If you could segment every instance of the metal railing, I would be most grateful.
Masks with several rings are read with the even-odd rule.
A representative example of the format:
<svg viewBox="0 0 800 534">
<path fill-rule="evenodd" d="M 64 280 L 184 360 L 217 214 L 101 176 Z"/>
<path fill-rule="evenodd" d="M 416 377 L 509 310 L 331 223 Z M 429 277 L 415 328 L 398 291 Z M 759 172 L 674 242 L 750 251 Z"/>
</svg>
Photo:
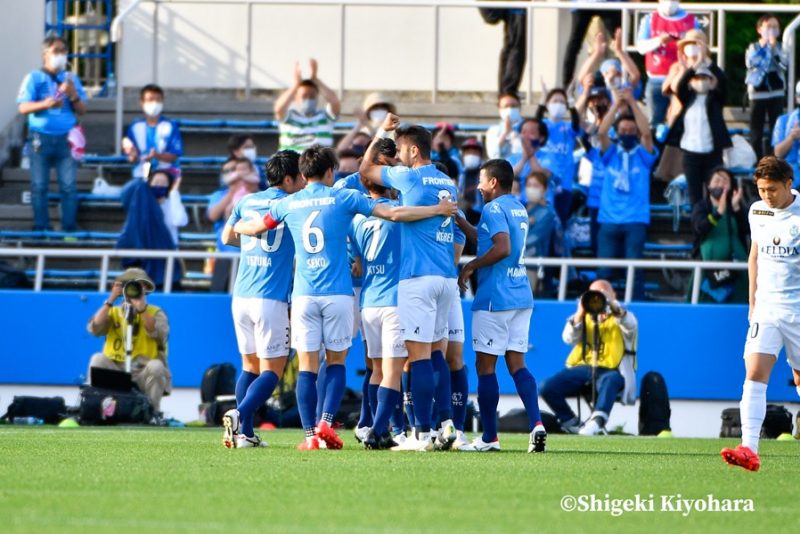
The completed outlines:
<svg viewBox="0 0 800 534">
<path fill-rule="evenodd" d="M 180 259 L 187 260 L 204 260 L 209 258 L 232 259 L 229 290 L 232 294 L 239 258 L 238 252 L 150 250 L 94 249 L 48 249 L 44 248 L 14 249 L 0 249 L 0 257 L 13 258 L 35 258 L 34 291 L 41 291 L 44 283 L 46 259 L 51 258 L 96 259 L 100 260 L 100 275 L 98 281 L 98 291 L 106 291 L 108 282 L 111 258 L 166 259 L 164 293 L 171 293 L 175 261 Z M 745 270 L 749 267 L 746 262 L 728 262 L 673 260 L 632 260 L 593 258 L 527 258 L 523 261 L 528 269 L 542 267 L 560 267 L 559 286 L 557 300 L 562 301 L 566 300 L 569 268 L 574 267 L 592 268 L 603 267 L 626 270 L 624 301 L 628 303 L 632 301 L 635 275 L 636 269 L 667 269 L 692 271 L 693 277 L 691 296 L 691 303 L 696 304 L 699 299 L 701 280 L 703 271 L 724 269 Z M 463 256 L 460 263 L 463 265 L 472 260 L 472 256 Z"/>
</svg>

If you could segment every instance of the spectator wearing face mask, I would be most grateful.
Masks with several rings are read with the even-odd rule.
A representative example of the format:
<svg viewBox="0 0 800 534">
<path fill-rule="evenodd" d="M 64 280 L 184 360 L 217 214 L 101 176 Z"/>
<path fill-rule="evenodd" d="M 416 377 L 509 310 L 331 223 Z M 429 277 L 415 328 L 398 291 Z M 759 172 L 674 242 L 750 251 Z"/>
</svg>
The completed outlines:
<svg viewBox="0 0 800 534">
<path fill-rule="evenodd" d="M 55 167 L 61 195 L 61 222 L 63 231 L 76 231 L 78 206 L 76 182 L 77 166 L 72 154 L 68 136 L 77 123 L 77 116 L 86 113 L 86 96 L 78 75 L 67 71 L 67 43 L 62 37 L 49 36 L 42 43 L 42 67 L 32 71 L 25 77 L 17 97 L 19 114 L 26 115 L 32 153 L 31 158 L 31 200 L 34 216 L 33 229 L 39 231 L 50 230 L 48 200 L 47 196 L 51 169 Z"/>
<path fill-rule="evenodd" d="M 747 240 L 750 231 L 747 211 L 743 205 L 743 191 L 737 184 L 729 170 L 720 167 L 713 170 L 705 188 L 704 198 L 694 205 L 691 217 L 695 240 L 695 254 L 703 260 L 712 261 L 748 261 Z M 704 270 L 700 294 L 700 302 L 733 303 L 731 302 L 746 303 L 748 296 L 748 280 L 744 271 L 724 270 Z"/>
<path fill-rule="evenodd" d="M 461 195 L 465 204 L 465 212 L 466 218 L 471 224 L 476 225 L 479 219 L 483 204 L 482 198 L 477 189 L 479 178 L 480 166 L 484 160 L 483 155 L 484 155 L 483 146 L 478 139 L 474 137 L 469 137 L 462 143 L 461 148 L 464 168 Z M 471 253 L 466 252 L 466 248 L 473 244 L 469 239 L 465 248 L 466 255 Z"/>
<path fill-rule="evenodd" d="M 636 46 L 639 53 L 645 56 L 645 66 L 648 77 L 645 91 L 647 104 L 650 111 L 650 124 L 654 127 L 665 122 L 669 98 L 662 94 L 662 85 L 672 65 L 678 60 L 677 42 L 684 37 L 689 30 L 700 27 L 699 21 L 694 16 L 681 9 L 678 0 L 659 0 L 657 11 L 647 15 L 642 19 L 639 27 Z"/>
<path fill-rule="evenodd" d="M 224 217 L 232 203 L 234 191 L 229 185 L 236 172 L 237 158 L 232 156 L 223 163 L 220 174 L 219 188 L 210 195 L 206 215 L 207 219 L 213 223 L 216 237 L 216 250 L 220 252 L 238 252 L 237 248 L 223 243 L 221 236 L 226 221 Z M 214 260 L 210 292 L 227 292 L 231 265 L 231 260 L 218 258 Z"/>
<path fill-rule="evenodd" d="M 528 200 L 525 204 L 528 215 L 528 232 L 526 236 L 525 251 L 525 256 L 529 258 L 554 256 L 558 257 L 567 255 L 564 248 L 562 226 L 557 214 L 548 200 L 548 178 L 543 172 L 533 171 L 526 178 L 524 184 L 524 197 Z M 552 273 L 544 280 L 545 273 L 554 269 L 542 269 L 528 268 L 527 273 L 531 286 L 535 293 L 539 293 L 540 283 L 544 283 L 543 287 L 550 287 L 549 281 L 552 277 Z"/>
<path fill-rule="evenodd" d="M 519 136 L 519 127 L 522 121 L 520 101 L 515 93 L 502 93 L 498 99 L 498 111 L 500 119 L 499 123 L 488 128 L 486 134 L 486 151 L 489 159 L 503 158 L 507 159 L 512 155 L 523 153 Z"/>
<path fill-rule="evenodd" d="M 228 139 L 227 148 L 230 157 L 236 159 L 244 158 L 249 160 L 253 163 L 260 178 L 259 189 L 263 190 L 267 188 L 267 184 L 266 175 L 264 169 L 259 167 L 257 163 L 258 152 L 256 144 L 252 135 L 248 134 L 234 134 Z"/>
<path fill-rule="evenodd" d="M 340 102 L 335 92 L 317 77 L 318 65 L 316 60 L 310 59 L 310 77 L 304 80 L 299 62 L 295 64 L 293 85 L 284 91 L 276 100 L 274 107 L 275 116 L 279 121 L 279 150 L 290 150 L 301 152 L 313 145 L 332 146 L 334 123 L 340 112 Z M 318 99 L 320 95 L 325 99 L 328 105 L 324 108 L 318 107 Z"/>
<path fill-rule="evenodd" d="M 600 149 L 606 174 L 603 181 L 598 218 L 599 225 L 598 240 L 598 258 L 612 258 L 639 259 L 643 254 L 650 217 L 650 172 L 658 156 L 659 151 L 655 148 L 647 119 L 636 102 L 630 90 L 620 90 L 615 96 L 613 105 L 602 121 L 599 131 Z M 634 284 L 634 298 L 640 300 L 644 298 L 644 276 L 637 275 Z M 634 115 L 623 115 L 616 119 L 617 113 L 624 106 L 629 106 Z M 610 278 L 612 269 L 603 268 L 598 271 L 599 278 Z M 609 135 L 613 124 L 617 134 L 617 141 L 613 144 Z"/>
<path fill-rule="evenodd" d="M 766 14 L 757 21 L 756 28 L 760 37 L 756 42 L 750 44 L 745 55 L 745 62 L 747 69 L 746 83 L 750 102 L 750 142 L 759 161 L 763 155 L 771 155 L 772 151 L 770 146 L 764 147 L 764 133 L 765 119 L 768 119 L 769 132 L 773 131 L 776 122 L 783 109 L 783 101 L 786 90 L 786 72 L 789 60 L 787 52 L 783 50 L 782 45 L 778 40 L 781 31 L 779 22 L 774 14 Z"/>
<path fill-rule="evenodd" d="M 549 181 L 553 180 L 554 174 L 550 169 L 550 155 L 542 151 L 548 140 L 548 128 L 544 121 L 537 119 L 524 119 L 520 128 L 520 138 L 522 145 L 522 153 L 509 158 L 515 174 L 516 180 L 520 185 L 520 192 L 519 199 L 522 204 L 527 203 L 524 185 L 529 175 L 534 172 L 540 173 L 546 177 Z M 547 201 L 552 203 L 553 198 L 552 191 L 548 196 Z"/>
<path fill-rule="evenodd" d="M 693 205 L 702 198 L 703 185 L 710 175 L 711 170 L 722 165 L 723 150 L 733 145 L 723 115 L 723 108 L 727 99 L 727 79 L 723 71 L 704 54 L 704 48 L 694 60 L 684 52 L 685 48 L 698 44 L 698 40 L 690 36 L 679 43 L 679 48 L 686 56 L 687 67 L 683 68 L 683 72 L 673 85 L 673 90 L 682 107 L 680 114 L 670 130 L 666 140 L 667 144 L 679 147 L 683 155 L 682 160 L 683 170 L 687 180 L 690 201 Z"/>
<path fill-rule="evenodd" d="M 249 160 L 245 158 L 236 159 L 236 164 L 234 173 L 228 176 L 229 186 L 232 191 L 232 195 L 231 202 L 225 210 L 225 221 L 229 218 L 233 208 L 244 196 L 259 191 L 260 178 L 255 169 L 255 165 Z"/>
<path fill-rule="evenodd" d="M 351 149 L 363 155 L 376 132 L 380 127 L 388 113 L 397 114 L 396 107 L 387 96 L 379 92 L 373 92 L 366 96 L 361 107 L 353 111 L 356 121 L 353 127 L 337 144 L 337 150 Z"/>
<path fill-rule="evenodd" d="M 149 84 L 140 89 L 140 105 L 145 117 L 136 120 L 130 124 L 122 141 L 122 150 L 130 162 L 135 164 L 132 172 L 133 178 L 145 178 L 155 170 L 167 170 L 175 174 L 179 174 L 180 170 L 177 160 L 183 153 L 183 148 L 181 134 L 177 123 L 162 115 L 164 96 L 164 90 L 156 84 Z"/>
<path fill-rule="evenodd" d="M 547 140 L 540 151 L 547 159 L 546 168 L 554 175 L 550 177 L 554 187 L 553 196 L 553 205 L 561 220 L 565 224 L 570 214 L 573 184 L 577 171 L 574 156 L 576 141 L 581 135 L 580 119 L 576 110 L 567 106 L 567 94 L 563 89 L 557 88 L 549 91 L 546 97 L 546 106 L 539 106 L 537 117 L 547 128 Z"/>
<path fill-rule="evenodd" d="M 570 36 L 563 62 L 563 85 L 567 87 L 571 83 L 578 54 L 581 50 L 586 33 L 594 17 L 598 17 L 603 21 L 603 25 L 608 32 L 612 34 L 619 30 L 621 23 L 621 12 L 612 10 L 593 10 L 575 9 L 571 13 L 572 24 Z M 581 80 L 581 76 L 576 76 L 576 80 Z M 600 0 L 601 2 L 614 0 Z"/>
<path fill-rule="evenodd" d="M 455 129 L 452 124 L 445 122 L 440 122 L 436 124 L 436 128 L 433 133 L 432 142 L 431 161 L 440 161 L 453 171 L 446 173 L 452 177 L 453 172 L 458 177 L 459 183 L 459 191 L 463 191 L 463 165 L 461 153 L 459 149 L 455 144 Z"/>
<path fill-rule="evenodd" d="M 794 180 L 793 185 L 796 189 L 800 184 L 800 82 L 798 82 L 795 91 L 795 109 L 790 113 L 781 115 L 778 119 L 773 130 L 772 137 L 772 144 L 775 156 L 784 160 L 792 167 L 794 175 Z"/>
</svg>

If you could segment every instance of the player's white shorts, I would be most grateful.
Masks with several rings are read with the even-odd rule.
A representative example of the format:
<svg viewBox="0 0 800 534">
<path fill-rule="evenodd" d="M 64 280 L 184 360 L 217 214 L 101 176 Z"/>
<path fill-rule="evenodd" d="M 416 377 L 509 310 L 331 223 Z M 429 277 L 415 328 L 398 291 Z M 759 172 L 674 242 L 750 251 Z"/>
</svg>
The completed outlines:
<svg viewBox="0 0 800 534">
<path fill-rule="evenodd" d="M 240 354 L 255 354 L 260 358 L 274 358 L 287 356 L 289 352 L 289 319 L 287 303 L 269 299 L 238 297 L 234 296 L 232 300 L 232 311 L 235 333 Z"/>
<path fill-rule="evenodd" d="M 452 304 L 448 316 L 448 341 L 451 342 L 463 343 L 465 339 L 464 330 L 464 318 L 461 298 L 457 295 Z"/>
<path fill-rule="evenodd" d="M 352 343 L 353 321 L 353 297 L 344 295 L 333 295 L 329 296 L 300 296 L 293 299 L 291 320 L 292 346 L 297 350 L 303 352 L 311 352 L 320 350 L 323 345 L 328 349 L 334 351 L 342 351 L 350 347 Z"/>
<path fill-rule="evenodd" d="M 397 307 L 369 307 L 361 309 L 362 319 L 362 328 L 367 345 L 368 358 L 402 358 L 407 357 L 407 350 L 401 332 L 400 321 Z"/>
<path fill-rule="evenodd" d="M 528 349 L 528 343 L 530 323 L 532 308 L 493 312 L 481 310 L 473 311 L 472 330 L 474 351 L 498 356 L 503 355 L 508 351 L 526 353 Z"/>
<path fill-rule="evenodd" d="M 791 368 L 800 370 L 800 314 L 776 311 L 771 312 L 755 313 L 750 323 L 744 348 L 744 356 L 755 353 L 772 354 L 777 358 L 782 348 L 785 348 L 787 360 Z"/>
<path fill-rule="evenodd" d="M 431 343 L 448 337 L 447 321 L 452 301 L 458 298 L 458 292 L 456 279 L 439 276 L 423 276 L 399 281 L 398 289 L 398 308 L 403 339 L 409 341 Z"/>
<path fill-rule="evenodd" d="M 360 297 L 362 289 L 361 287 L 354 287 L 353 314 L 354 320 L 353 325 L 353 329 L 352 338 L 356 337 L 361 328 L 362 319 L 360 311 Z"/>
</svg>

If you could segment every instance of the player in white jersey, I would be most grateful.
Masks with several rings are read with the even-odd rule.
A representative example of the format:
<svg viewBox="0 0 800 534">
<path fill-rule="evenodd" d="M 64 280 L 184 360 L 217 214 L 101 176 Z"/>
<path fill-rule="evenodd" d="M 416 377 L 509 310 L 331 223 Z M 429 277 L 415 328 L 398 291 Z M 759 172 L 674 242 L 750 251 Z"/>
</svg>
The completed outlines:
<svg viewBox="0 0 800 534">
<path fill-rule="evenodd" d="M 267 445 L 253 431 L 253 414 L 270 397 L 283 373 L 289 352 L 289 326 L 288 305 L 291 286 L 292 265 L 295 253 L 293 244 L 284 227 L 253 237 L 235 235 L 233 226 L 242 219 L 260 219 L 282 198 L 303 188 L 306 183 L 299 171 L 298 162 L 299 155 L 292 151 L 281 151 L 271 157 L 266 167 L 270 189 L 245 196 L 235 206 L 222 232 L 223 243 L 241 247 L 241 254 L 232 302 L 232 311 L 236 336 L 242 359 L 242 371 L 236 386 L 237 408 L 226 412 L 223 417 L 224 434 L 223 443 L 227 448 L 259 447 Z"/>
<path fill-rule="evenodd" d="M 749 260 L 749 326 L 744 349 L 746 374 L 740 406 L 742 429 L 742 443 L 734 449 L 726 448 L 720 452 L 726 463 L 754 471 L 760 468 L 758 449 L 760 433 L 766 412 L 766 391 L 770 376 L 781 348 L 785 349 L 787 360 L 793 372 L 794 381 L 800 395 L 800 197 L 797 191 L 792 190 L 793 172 L 789 164 L 773 156 L 766 156 L 758 163 L 753 177 L 761 199 L 751 206 L 749 216 L 752 242 Z"/>
<path fill-rule="evenodd" d="M 452 216 L 456 211 L 456 205 L 447 199 L 434 206 L 411 208 L 378 204 L 357 192 L 344 189 L 332 189 L 337 157 L 332 149 L 313 145 L 300 156 L 299 167 L 309 184 L 304 189 L 286 197 L 271 207 L 264 219 L 237 223 L 234 229 L 239 233 L 251 235 L 275 228 L 284 221 L 295 243 L 296 265 L 292 298 L 293 307 L 291 320 L 292 346 L 298 351 L 299 371 L 297 386 L 298 407 L 306 438 L 298 447 L 301 451 L 318 449 L 320 439 L 326 443 L 327 448 L 341 448 L 344 444 L 333 428 L 333 419 L 338 410 L 345 387 L 345 359 L 352 341 L 353 309 L 353 289 L 347 250 L 347 235 L 352 219 L 357 213 L 398 221 L 416 221 L 437 216 Z M 324 343 L 327 364 L 322 419 L 316 422 L 317 385 L 320 351 Z"/>
</svg>

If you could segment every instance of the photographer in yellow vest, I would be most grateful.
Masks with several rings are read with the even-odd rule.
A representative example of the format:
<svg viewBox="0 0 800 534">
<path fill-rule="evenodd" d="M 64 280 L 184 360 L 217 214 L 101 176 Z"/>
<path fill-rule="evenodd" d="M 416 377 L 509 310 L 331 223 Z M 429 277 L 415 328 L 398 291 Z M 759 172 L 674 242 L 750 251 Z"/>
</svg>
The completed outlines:
<svg viewBox="0 0 800 534">
<path fill-rule="evenodd" d="M 116 301 L 127 291 L 127 301 L 132 309 L 133 321 L 133 332 L 131 372 L 133 381 L 148 397 L 155 411 L 160 413 L 160 404 L 162 397 L 171 391 L 171 375 L 167 366 L 167 343 L 169 331 L 169 323 L 166 315 L 162 309 L 147 302 L 147 294 L 155 290 L 155 285 L 144 270 L 136 268 L 129 268 L 114 281 L 110 296 L 90 319 L 86 329 L 94 336 L 106 336 L 102 352 L 94 354 L 88 366 L 121 371 L 125 371 L 125 337 L 127 333 L 127 324 L 123 305 L 115 306 Z"/>
<path fill-rule="evenodd" d="M 596 317 L 600 324 L 596 376 L 596 400 L 593 413 L 584 425 L 580 426 L 580 421 L 568 404 L 565 398 L 577 396 L 586 386 L 592 384 L 593 349 L 596 324 L 591 315 L 585 311 L 581 299 L 576 313 L 568 318 L 562 334 L 563 342 L 574 347 L 567 358 L 566 368 L 547 380 L 540 388 L 540 394 L 553 411 L 565 432 L 586 435 L 606 434 L 605 426 L 614 403 L 621 391 L 623 404 L 634 404 L 636 396 L 635 361 L 638 332 L 638 324 L 634 314 L 621 306 L 610 283 L 605 280 L 597 280 L 588 287 L 605 295 L 606 304 L 603 311 Z"/>
</svg>

